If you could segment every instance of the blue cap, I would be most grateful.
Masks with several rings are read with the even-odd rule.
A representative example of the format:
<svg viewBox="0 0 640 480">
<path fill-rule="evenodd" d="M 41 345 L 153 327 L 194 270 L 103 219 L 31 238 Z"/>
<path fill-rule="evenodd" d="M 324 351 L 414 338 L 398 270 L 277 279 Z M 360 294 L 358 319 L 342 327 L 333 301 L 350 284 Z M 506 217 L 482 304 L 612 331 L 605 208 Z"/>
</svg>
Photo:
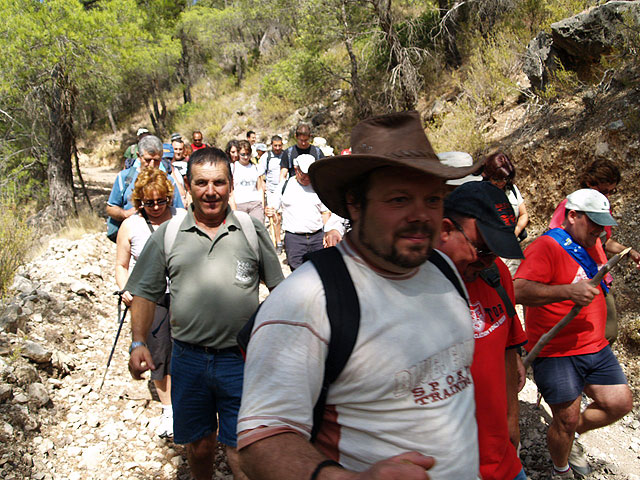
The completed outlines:
<svg viewBox="0 0 640 480">
<path fill-rule="evenodd" d="M 163 154 L 162 158 L 165 159 L 173 159 L 174 155 L 174 151 L 173 146 L 169 143 L 164 143 L 163 146 Z"/>
</svg>

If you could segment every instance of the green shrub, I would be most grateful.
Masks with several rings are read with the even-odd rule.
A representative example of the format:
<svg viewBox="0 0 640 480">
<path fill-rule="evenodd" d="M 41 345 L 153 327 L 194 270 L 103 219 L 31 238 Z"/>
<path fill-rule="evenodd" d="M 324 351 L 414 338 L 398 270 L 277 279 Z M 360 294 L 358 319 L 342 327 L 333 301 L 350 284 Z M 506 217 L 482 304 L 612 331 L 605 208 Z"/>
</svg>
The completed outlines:
<svg viewBox="0 0 640 480">
<path fill-rule="evenodd" d="M 303 50 L 294 50 L 290 56 L 276 63 L 268 74 L 262 79 L 260 91 L 261 99 L 266 100 L 270 98 L 287 99 L 297 105 L 306 105 L 310 99 L 320 97 L 327 89 L 327 80 L 322 57 L 314 52 Z"/>
<path fill-rule="evenodd" d="M 439 118 L 430 125 L 428 129 L 428 136 L 436 152 L 449 151 L 464 151 L 472 153 L 483 150 L 486 145 L 486 142 L 478 124 L 478 118 L 474 109 L 468 101 L 460 100 L 453 108 L 451 112 Z"/>
<path fill-rule="evenodd" d="M 540 98 L 547 102 L 553 102 L 561 96 L 575 93 L 576 91 L 582 84 L 578 78 L 578 74 L 574 71 L 565 69 L 561 62 L 558 60 L 555 71 L 550 72 L 548 81 L 543 91 L 539 93 Z"/>
<path fill-rule="evenodd" d="M 505 32 L 501 32 L 486 39 L 482 39 L 471 55 L 467 62 L 465 78 L 459 86 L 467 94 L 479 113 L 491 113 L 498 107 L 504 104 L 508 98 L 518 94 L 518 90 L 514 80 L 520 71 L 519 51 L 520 45 L 515 37 Z"/>
<path fill-rule="evenodd" d="M 32 244 L 33 233 L 31 228 L 27 225 L 26 216 L 22 210 L 13 202 L 7 199 L 5 200 L 0 200 L 0 244 L 2 247 L 0 250 L 0 296 L 4 295 L 7 289 L 11 284 L 17 268 L 21 265 L 26 262 L 29 251 Z"/>
</svg>

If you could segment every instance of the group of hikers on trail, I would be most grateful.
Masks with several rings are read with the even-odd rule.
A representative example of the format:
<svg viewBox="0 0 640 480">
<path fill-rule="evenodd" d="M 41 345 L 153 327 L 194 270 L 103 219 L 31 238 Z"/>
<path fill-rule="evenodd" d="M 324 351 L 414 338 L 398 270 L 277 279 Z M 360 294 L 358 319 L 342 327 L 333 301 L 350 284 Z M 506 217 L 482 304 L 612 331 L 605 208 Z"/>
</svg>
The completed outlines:
<svg viewBox="0 0 640 480">
<path fill-rule="evenodd" d="M 367 118 L 352 128 L 350 148 L 335 156 L 311 144 L 311 126 L 300 123 L 295 130 L 295 144 L 285 150 L 281 134 L 270 137 L 270 149 L 249 132 L 246 140 L 229 140 L 225 150 L 205 144 L 201 132 L 195 132 L 187 159 L 180 134 L 172 135 L 173 163 L 160 139 L 145 132 L 136 145 L 136 159 L 117 176 L 107 207 L 109 234 L 116 242 L 116 280 L 124 303 L 130 307 L 132 339 L 128 369 L 137 380 L 149 369 L 163 407 L 158 434 L 186 447 L 188 463 L 194 479 L 212 479 L 217 441 L 225 445 L 229 465 L 235 479 L 391 479 L 522 480 L 527 478 L 519 457 L 520 443 L 518 393 L 526 382 L 526 365 L 532 362 L 535 384 L 553 413 L 547 435 L 550 479 L 568 479 L 589 475 L 591 468 L 577 436 L 617 421 L 632 409 L 632 396 L 625 376 L 611 349 L 617 324 L 609 274 L 599 284 L 592 280 L 611 255 L 626 254 L 640 267 L 640 253 L 611 239 L 615 223 L 608 198 L 620 181 L 619 168 L 609 160 L 595 160 L 555 212 L 549 230 L 521 250 L 529 217 L 522 195 L 514 184 L 516 168 L 503 151 L 475 160 L 467 152 L 434 152 L 417 111 L 408 111 Z M 520 358 L 571 311 L 575 318 L 544 346 L 537 357 Z M 284 249 L 291 274 L 285 280 L 278 255 Z M 271 291 L 259 306 L 258 288 L 261 281 Z M 524 329 L 514 305 L 525 306 Z"/>
</svg>

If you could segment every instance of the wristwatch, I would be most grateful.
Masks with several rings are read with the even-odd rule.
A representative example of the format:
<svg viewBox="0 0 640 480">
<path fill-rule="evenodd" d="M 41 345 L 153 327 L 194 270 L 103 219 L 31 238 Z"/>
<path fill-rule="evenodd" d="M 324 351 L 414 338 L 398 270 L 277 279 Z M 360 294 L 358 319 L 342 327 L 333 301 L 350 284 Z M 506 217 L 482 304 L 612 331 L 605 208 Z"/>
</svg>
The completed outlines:
<svg viewBox="0 0 640 480">
<path fill-rule="evenodd" d="M 129 354 L 131 354 L 134 349 L 141 346 L 147 347 L 147 345 L 145 342 L 139 341 L 133 341 L 130 346 L 129 350 Z"/>
</svg>

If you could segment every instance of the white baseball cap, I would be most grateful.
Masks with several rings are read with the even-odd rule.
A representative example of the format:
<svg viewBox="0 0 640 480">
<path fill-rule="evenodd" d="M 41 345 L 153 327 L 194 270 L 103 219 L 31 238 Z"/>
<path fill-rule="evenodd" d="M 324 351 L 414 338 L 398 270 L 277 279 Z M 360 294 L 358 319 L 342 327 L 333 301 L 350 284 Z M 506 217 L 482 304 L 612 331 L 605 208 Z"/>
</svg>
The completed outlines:
<svg viewBox="0 0 640 480">
<path fill-rule="evenodd" d="M 442 152 L 437 154 L 438 158 L 442 164 L 452 167 L 460 168 L 461 167 L 469 167 L 473 165 L 473 158 L 469 153 L 456 151 L 452 151 L 450 152 Z M 458 186 L 471 181 L 482 181 L 482 177 L 478 175 L 470 174 L 465 177 L 446 181 L 446 185 Z"/>
<path fill-rule="evenodd" d="M 139 136 L 145 133 L 150 133 L 148 129 L 144 128 L 139 128 L 136 133 L 137 136 Z"/>
<path fill-rule="evenodd" d="M 307 174 L 309 170 L 310 165 L 315 162 L 315 157 L 309 154 L 301 154 L 294 159 L 294 165 L 299 167 L 303 174 Z"/>
<path fill-rule="evenodd" d="M 587 188 L 578 190 L 567 196 L 567 202 L 565 207 L 567 211 L 571 210 L 583 212 L 588 216 L 588 218 L 598 225 L 603 226 L 616 226 L 617 223 L 610 213 L 610 204 L 606 196 L 594 189 Z"/>
</svg>

